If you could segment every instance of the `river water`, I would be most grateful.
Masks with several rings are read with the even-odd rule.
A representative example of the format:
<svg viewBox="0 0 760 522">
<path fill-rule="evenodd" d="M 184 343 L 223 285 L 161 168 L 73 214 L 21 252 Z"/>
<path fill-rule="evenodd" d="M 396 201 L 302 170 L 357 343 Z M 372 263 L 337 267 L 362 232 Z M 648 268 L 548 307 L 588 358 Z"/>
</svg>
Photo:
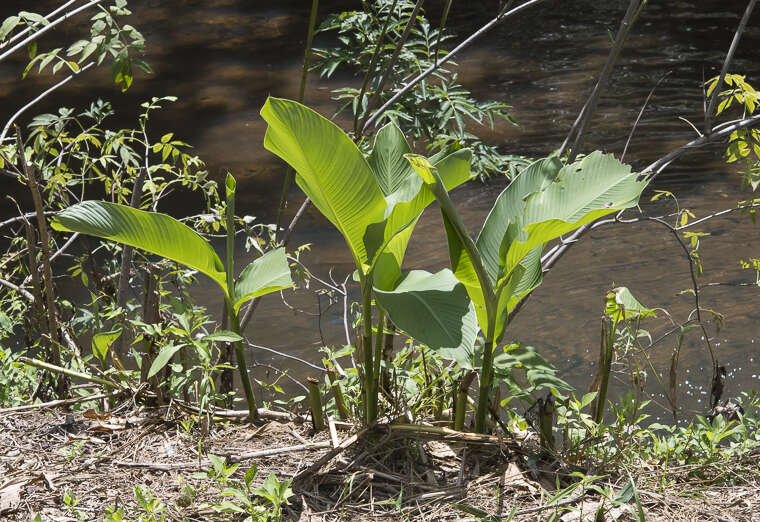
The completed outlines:
<svg viewBox="0 0 760 522">
<path fill-rule="evenodd" d="M 122 96 L 110 85 L 107 72 L 91 72 L 82 82 L 63 89 L 40 110 L 62 105 L 81 106 L 96 95 L 111 100 L 126 125 L 136 113 L 138 104 L 152 96 L 175 95 L 180 100 L 151 119 L 155 136 L 171 131 L 192 145 L 219 180 L 227 169 L 239 179 L 238 211 L 271 221 L 277 206 L 284 166 L 261 146 L 266 126 L 257 114 L 267 95 L 296 98 L 310 2 L 290 0 L 270 8 L 235 0 L 133 2 L 134 24 L 145 33 L 154 77 L 138 77 L 129 92 Z M 610 43 L 608 30 L 616 31 L 626 3 L 585 1 L 549 2 L 497 27 L 458 58 L 460 80 L 479 97 L 509 102 L 520 127 L 503 124 L 484 134 L 506 152 L 541 157 L 559 146 L 605 62 Z M 628 286 L 643 304 L 668 310 L 643 325 L 655 338 L 672 327 L 670 320 L 684 322 L 693 308 L 693 296 L 681 292 L 690 287 L 689 264 L 666 228 L 651 223 L 603 227 L 587 235 L 556 265 L 511 326 L 506 338 L 531 344 L 560 369 L 562 377 L 583 391 L 588 387 L 598 356 L 600 322 L 605 293 L 614 286 Z M 717 74 L 745 4 L 738 1 L 652 2 L 638 22 L 587 134 L 586 149 L 620 153 L 648 92 L 665 73 L 671 73 L 648 104 L 625 160 L 640 168 L 695 136 L 685 119 L 699 126 L 703 118 L 700 82 Z M 716 333 L 714 321 L 709 326 L 717 357 L 727 368 L 726 397 L 757 386 L 760 372 L 757 347 L 760 342 L 759 287 L 714 285 L 702 290 L 703 307 L 723 313 L 726 325 Z M 318 362 L 320 344 L 345 344 L 342 303 L 329 307 L 322 297 L 322 319 L 290 309 L 276 295 L 265 297 L 246 333 L 252 342 Z M 721 159 L 721 144 L 689 153 L 658 178 L 654 189 L 674 192 L 680 205 L 700 217 L 728 208 L 749 197 L 733 169 Z M 698 230 L 710 233 L 700 248 L 705 271 L 700 284 L 754 282 L 755 273 L 739 270 L 739 258 L 760 257 L 758 229 L 746 217 L 735 213 L 708 222 Z M 302 259 L 318 276 L 343 281 L 354 267 L 342 239 L 312 208 L 299 224 L 291 245 L 312 244 Z M 681 357 L 682 404 L 688 411 L 704 411 L 710 376 L 710 358 L 698 328 L 687 331 Z M 417 226 L 406 260 L 406 268 L 441 269 L 449 264 L 439 214 L 431 208 Z M 507 181 L 495 177 L 486 183 L 472 182 L 454 192 L 454 197 L 473 235 Z M 755 13 L 744 36 L 732 70 L 747 75 L 748 82 L 760 85 L 760 65 L 756 51 L 760 42 L 760 14 Z M 346 72 L 326 81 L 310 74 L 305 102 L 328 117 L 335 111 L 330 90 L 358 80 Z M 16 82 L 13 67 L 0 68 L 0 95 L 15 107 L 52 82 L 45 76 Z M 492 17 L 496 2 L 484 2 L 475 7 L 454 2 L 451 25 L 461 39 Z M 651 362 L 664 375 L 678 336 L 672 336 L 650 351 Z M 314 293 L 302 290 L 284 295 L 290 307 L 315 313 L 319 307 Z M 291 370 L 299 378 L 309 374 L 308 368 L 255 350 L 249 357 Z M 651 188 L 641 200 L 644 214 L 656 216 L 674 211 L 672 201 L 650 202 Z M 212 309 L 220 309 L 221 302 L 209 284 L 198 291 L 198 297 Z M 351 1 L 321 2 L 320 17 L 343 8 L 355 8 Z M 198 211 L 191 199 L 172 202 L 174 214 Z M 289 197 L 289 218 L 304 198 L 296 188 Z M 71 39 L 76 27 L 57 33 Z M 431 13 L 439 12 L 440 2 L 428 6 Z M 650 370 L 649 389 L 658 391 Z M 2 7 L 3 17 L 19 9 Z"/>
</svg>

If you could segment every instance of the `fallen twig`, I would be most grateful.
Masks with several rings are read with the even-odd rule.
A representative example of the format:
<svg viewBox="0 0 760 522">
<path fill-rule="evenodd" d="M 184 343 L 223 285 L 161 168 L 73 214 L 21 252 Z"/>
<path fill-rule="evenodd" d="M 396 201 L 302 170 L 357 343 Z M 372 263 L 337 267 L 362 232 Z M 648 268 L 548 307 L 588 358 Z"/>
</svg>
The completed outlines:
<svg viewBox="0 0 760 522">
<path fill-rule="evenodd" d="M 326 448 L 330 446 L 329 440 L 320 442 L 263 450 L 240 454 L 232 454 L 224 455 L 228 462 L 235 463 L 254 458 L 309 450 L 313 449 Z M 112 461 L 113 464 L 121 467 L 138 468 L 145 468 L 162 471 L 167 471 L 185 469 L 201 469 L 213 465 L 209 459 L 204 459 L 200 461 L 169 463 L 143 462 L 120 461 L 118 460 Z"/>
<path fill-rule="evenodd" d="M 98 384 L 110 389 L 115 389 L 113 388 L 124 390 L 120 385 L 114 382 L 84 373 L 54 365 L 40 360 L 24 357 L 19 357 L 18 361 L 31 366 L 57 373 L 65 375 L 69 377 L 75 378 Z"/>
<path fill-rule="evenodd" d="M 105 394 L 98 394 L 67 399 L 49 401 L 42 403 L 30 404 L 19 406 L 0 409 L 0 414 L 14 413 L 45 408 L 50 408 L 74 404 L 91 401 L 117 397 L 126 393 L 128 390 L 119 390 L 114 392 Z"/>
</svg>

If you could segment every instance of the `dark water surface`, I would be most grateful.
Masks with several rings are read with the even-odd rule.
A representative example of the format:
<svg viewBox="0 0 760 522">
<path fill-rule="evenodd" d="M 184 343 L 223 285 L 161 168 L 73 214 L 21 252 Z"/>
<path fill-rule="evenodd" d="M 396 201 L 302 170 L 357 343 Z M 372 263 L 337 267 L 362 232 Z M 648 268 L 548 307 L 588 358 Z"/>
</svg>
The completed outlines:
<svg viewBox="0 0 760 522">
<path fill-rule="evenodd" d="M 228 168 L 239 180 L 239 212 L 270 220 L 276 210 L 284 166 L 262 147 L 265 125 L 257 114 L 267 95 L 296 98 L 310 2 L 289 0 L 272 7 L 240 0 L 174 1 L 133 2 L 134 24 L 145 33 L 155 77 L 138 79 L 125 96 L 110 85 L 107 72 L 93 72 L 77 84 L 62 91 L 44 110 L 60 105 L 81 106 L 97 95 L 111 100 L 127 126 L 139 103 L 153 96 L 175 95 L 181 98 L 151 120 L 155 136 L 171 131 L 194 146 L 218 180 Z M 486 136 L 507 152 L 539 157 L 560 146 L 605 61 L 610 44 L 608 30 L 615 30 L 625 9 L 624 2 L 554 1 L 501 25 L 458 58 L 460 80 L 478 96 L 508 102 L 521 126 L 500 125 Z M 585 143 L 588 151 L 598 148 L 619 156 L 641 105 L 652 87 L 668 71 L 671 75 L 655 94 L 632 141 L 626 160 L 640 168 L 694 137 L 694 131 L 680 117 L 702 125 L 701 81 L 717 74 L 744 7 L 744 1 L 652 2 L 635 28 L 610 85 L 603 96 Z M 628 286 L 645 305 L 666 308 L 675 322 L 684 322 L 693 307 L 693 297 L 680 291 L 690 287 L 689 266 L 669 232 L 659 225 L 650 223 L 602 228 L 586 236 L 555 266 L 510 328 L 507 338 L 532 344 L 561 369 L 563 378 L 585 390 L 595 370 L 604 295 L 612 286 Z M 714 338 L 717 357 L 729 370 L 726 397 L 757 386 L 760 372 L 756 346 L 760 341 L 759 286 L 711 286 L 702 291 L 703 306 L 725 314 L 725 326 Z M 692 152 L 663 173 L 653 188 L 675 192 L 681 207 L 689 208 L 699 217 L 734 206 L 737 200 L 752 197 L 740 189 L 739 179 L 721 157 L 721 145 Z M 279 296 L 267 296 L 246 333 L 250 341 L 317 361 L 320 344 L 344 344 L 341 302 L 322 315 L 321 334 L 315 317 L 298 313 L 283 305 Z M 711 221 L 698 230 L 710 233 L 700 248 L 705 270 L 701 284 L 753 282 L 755 273 L 739 270 L 738 260 L 760 256 L 759 230 L 737 213 Z M 291 245 L 313 244 L 303 259 L 317 275 L 343 281 L 354 267 L 341 237 L 312 209 L 299 225 Z M 698 329 L 688 331 L 680 360 L 686 408 L 704 410 L 711 363 Z M 449 264 L 438 212 L 430 209 L 418 224 L 406 259 L 408 268 L 439 269 Z M 454 198 L 473 234 L 507 181 L 494 178 L 485 184 L 473 182 L 455 191 Z M 732 70 L 746 75 L 749 82 L 760 86 L 758 53 L 760 14 L 755 13 L 744 36 Z M 49 78 L 31 77 L 20 84 L 12 67 L 0 67 L 0 94 L 14 108 L 52 82 Z M 492 17 L 496 2 L 484 2 L 475 7 L 455 2 L 451 21 L 461 39 Z M 311 74 L 305 102 L 328 117 L 335 109 L 329 90 L 357 80 L 346 74 L 327 82 Z M 654 366 L 665 373 L 676 337 L 659 344 L 650 354 Z M 291 306 L 315 312 L 318 306 L 314 294 L 302 291 L 285 295 Z M 672 202 L 649 202 L 651 189 L 641 201 L 648 216 L 673 212 Z M 655 338 L 670 328 L 666 313 L 644 325 Z M 209 284 L 198 296 L 212 308 L 220 309 L 221 301 Z M 320 17 L 359 2 L 321 2 Z M 174 214 L 194 212 L 193 202 L 174 201 Z M 288 363 L 257 351 L 250 356 L 283 367 Z M 295 189 L 288 203 L 292 215 L 304 196 Z M 59 35 L 72 39 L 76 29 L 63 29 Z M 304 377 L 308 370 L 297 365 L 291 371 Z M 19 9 L 2 7 L 3 17 Z"/>
</svg>

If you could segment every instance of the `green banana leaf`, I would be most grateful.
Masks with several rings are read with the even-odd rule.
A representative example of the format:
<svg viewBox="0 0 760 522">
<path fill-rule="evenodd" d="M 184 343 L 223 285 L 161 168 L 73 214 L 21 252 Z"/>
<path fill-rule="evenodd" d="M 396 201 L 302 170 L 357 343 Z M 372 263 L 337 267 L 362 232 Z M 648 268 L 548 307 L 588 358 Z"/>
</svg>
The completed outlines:
<svg viewBox="0 0 760 522">
<path fill-rule="evenodd" d="M 392 291 L 375 290 L 375 298 L 387 313 L 395 325 L 415 339 L 436 350 L 443 349 L 451 351 L 472 351 L 477 333 L 477 325 L 473 307 L 462 284 L 458 282 L 450 270 L 445 269 L 433 274 L 420 270 L 409 271 Z"/>
<path fill-rule="evenodd" d="M 394 191 L 386 194 L 386 219 L 383 223 L 372 225 L 367 234 L 368 241 L 380 245 L 381 252 L 379 258 L 375 263 L 374 283 L 377 288 L 388 290 L 392 288 L 401 276 L 401 266 L 413 230 L 423 211 L 435 200 L 434 196 L 404 157 L 410 150 L 402 132 L 393 124 L 388 124 L 381 129 L 375 141 L 375 147 L 369 159 L 382 190 L 385 191 L 395 187 Z M 467 149 L 462 149 L 448 155 L 440 155 L 435 158 L 435 165 L 448 191 L 471 179 L 470 167 L 471 152 Z M 386 172 L 391 168 L 395 168 L 393 172 Z M 378 173 L 376 169 L 386 169 Z"/>
<path fill-rule="evenodd" d="M 244 303 L 253 298 L 273 292 L 292 287 L 293 283 L 286 255 L 285 248 L 281 247 L 267 252 L 250 263 L 241 273 L 235 285 L 235 293 L 233 306 L 236 314 Z"/>
<path fill-rule="evenodd" d="M 516 239 L 510 245 L 502 259 L 504 263 L 503 273 L 507 273 L 513 268 L 534 248 L 608 214 L 637 205 L 641 193 L 648 183 L 647 179 L 638 180 L 639 174 L 631 172 L 630 166 L 621 163 L 611 155 L 596 151 L 581 160 L 562 168 L 554 181 L 543 190 L 530 194 L 527 198 L 523 212 L 518 220 L 520 231 Z"/>
<path fill-rule="evenodd" d="M 610 155 L 595 152 L 579 161 L 561 168 L 557 159 L 549 158 L 533 163 L 501 194 L 488 217 L 476 244 L 477 249 L 488 277 L 494 286 L 498 307 L 495 339 L 500 339 L 503 332 L 505 316 L 520 299 L 541 283 L 540 255 L 545 243 L 608 214 L 637 204 L 640 193 L 646 186 L 647 180 L 638 180 L 638 175 Z M 474 304 L 481 330 L 488 331 L 484 292 L 476 275 L 472 261 L 461 243 L 449 217 L 444 214 L 443 218 L 448 240 L 450 258 L 454 274 L 465 286 Z M 435 177 L 427 165 L 411 156 L 406 156 L 425 183 L 434 183 Z"/>
<path fill-rule="evenodd" d="M 199 235 L 188 226 L 165 214 L 138 210 L 127 206 L 100 201 L 84 201 L 61 211 L 53 219 L 51 225 L 55 230 L 81 233 L 114 241 L 135 247 L 177 262 L 199 271 L 214 280 L 227 295 L 226 276 L 221 260 L 211 246 Z"/>
<path fill-rule="evenodd" d="M 288 100 L 269 97 L 261 111 L 261 115 L 268 124 L 264 142 L 265 147 L 291 165 L 297 173 L 296 182 L 325 217 L 332 222 L 345 238 L 358 267 L 365 271 L 370 262 L 364 242 L 364 236 L 370 224 L 382 222 L 385 218 L 386 202 L 370 166 L 358 148 L 340 128 L 314 111 L 298 103 Z"/>
</svg>

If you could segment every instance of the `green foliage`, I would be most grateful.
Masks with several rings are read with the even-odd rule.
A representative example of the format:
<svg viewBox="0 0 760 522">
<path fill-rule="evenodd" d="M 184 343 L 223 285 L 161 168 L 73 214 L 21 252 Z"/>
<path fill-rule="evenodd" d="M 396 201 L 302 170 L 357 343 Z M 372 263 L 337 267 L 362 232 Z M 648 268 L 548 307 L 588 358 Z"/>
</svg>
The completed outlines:
<svg viewBox="0 0 760 522">
<path fill-rule="evenodd" d="M 224 489 L 219 495 L 227 499 L 211 506 L 216 512 L 231 514 L 246 515 L 251 522 L 280 522 L 282 518 L 282 506 L 289 503 L 289 498 L 293 496 L 293 492 L 290 487 L 291 479 L 279 481 L 273 472 L 265 479 L 261 487 L 254 488 L 253 484 L 258 470 L 255 464 L 244 473 L 244 482 L 235 481 L 226 479 L 238 468 L 237 464 L 227 469 L 223 463 L 218 464 L 213 459 L 215 469 L 219 468 L 224 475 L 223 483 Z"/>
<path fill-rule="evenodd" d="M 476 419 L 476 431 L 483 431 L 493 376 L 493 350 L 503 337 L 509 312 L 522 298 L 540 284 L 541 267 L 540 258 L 544 244 L 614 211 L 635 206 L 647 182 L 611 156 L 596 152 L 572 164 L 563 166 L 556 158 L 541 159 L 528 167 L 500 195 L 486 221 L 476 243 L 470 237 L 442 182 L 435 166 L 421 156 L 407 155 L 409 161 L 435 196 L 441 207 L 449 245 L 449 254 L 454 275 L 465 287 L 474 304 L 478 323 L 485 336 L 485 344 L 480 384 L 481 392 Z"/>
<path fill-rule="evenodd" d="M 409 36 L 392 68 L 389 81 L 378 91 L 383 72 L 388 69 L 393 52 L 401 43 L 402 35 L 416 3 L 409 0 L 371 0 L 363 3 L 363 10 L 345 12 L 328 16 L 320 26 L 319 31 L 334 33 L 337 39 L 336 47 L 313 50 L 318 59 L 313 67 L 329 78 L 338 68 L 346 68 L 369 78 L 366 92 L 354 87 L 344 87 L 336 90 L 335 99 L 341 102 L 336 115 L 349 108 L 356 120 L 365 119 L 400 89 L 402 85 L 432 65 L 447 53 L 440 44 L 451 39 L 453 35 L 430 26 L 423 10 L 419 11 Z M 379 126 L 391 120 L 416 143 L 421 141 L 431 149 L 443 149 L 470 148 L 473 154 L 473 170 L 484 178 L 500 172 L 512 177 L 529 162 L 519 156 L 502 154 L 495 146 L 488 144 L 472 133 L 472 125 L 493 127 L 496 119 L 516 124 L 508 111 L 509 105 L 494 100 L 483 101 L 475 99 L 469 90 L 459 83 L 455 63 L 449 62 L 408 92 L 378 120 Z M 377 94 L 379 101 L 368 108 L 369 100 Z M 380 49 L 379 59 L 372 60 L 378 45 Z M 387 31 L 382 32 L 387 20 Z"/>
<path fill-rule="evenodd" d="M 403 158 L 411 150 L 400 130 L 393 124 L 386 125 L 377 135 L 374 148 L 367 158 L 340 128 L 307 107 L 291 101 L 269 97 L 261 112 L 268 125 L 264 146 L 289 163 L 297 172 L 296 181 L 320 211 L 331 221 L 344 237 L 354 260 L 361 288 L 363 325 L 365 422 L 372 422 L 376 417 L 380 357 L 373 352 L 371 296 L 375 291 L 381 310 L 385 299 L 392 322 L 414 327 L 406 318 L 408 311 L 421 305 L 427 310 L 427 317 L 457 321 L 450 328 L 459 331 L 449 336 L 441 336 L 435 328 L 424 328 L 415 332 L 421 342 L 429 344 L 474 342 L 474 334 L 462 334 L 463 322 L 471 317 L 464 292 L 440 292 L 441 288 L 454 288 L 457 284 L 449 271 L 432 274 L 416 272 L 402 279 L 401 268 L 405 252 L 414 227 L 422 212 L 434 199 L 433 193 L 419 179 Z M 440 171 L 443 185 L 451 189 L 470 179 L 470 151 L 460 150 L 450 154 L 437 154 L 430 159 Z M 385 311 L 380 311 L 381 321 Z"/>
<path fill-rule="evenodd" d="M 36 385 L 38 371 L 34 368 L 18 362 L 18 358 L 26 354 L 22 351 L 13 351 L 9 348 L 0 345 L 0 407 L 11 407 L 25 404 L 29 404 L 31 395 Z"/>
<path fill-rule="evenodd" d="M 62 46 L 41 53 L 37 47 L 37 40 L 32 40 L 27 49 L 30 60 L 23 73 L 24 78 L 36 65 L 39 74 L 50 65 L 54 75 L 64 66 L 73 73 L 78 73 L 86 66 L 94 64 L 101 65 L 106 58 L 111 58 L 111 78 L 124 91 L 130 87 L 134 80 L 133 67 L 137 67 L 148 74 L 153 74 L 150 65 L 136 57 L 143 54 L 145 42 L 142 34 L 132 25 L 122 23 L 121 19 L 130 15 L 126 0 L 115 0 L 110 6 L 97 5 L 99 12 L 90 18 L 91 24 L 89 38 L 76 41 L 65 50 Z M 25 29 L 36 31 L 50 24 L 49 20 L 36 13 L 22 11 L 16 15 L 6 18 L 0 26 L 0 43 Z"/>
<path fill-rule="evenodd" d="M 253 395 L 240 339 L 239 309 L 242 304 L 256 296 L 269 293 L 292 286 L 289 269 L 283 248 L 276 249 L 256 259 L 245 268 L 236 282 L 232 273 L 226 271 L 219 257 L 207 241 L 187 226 L 168 215 L 138 210 L 128 206 L 99 201 L 84 201 L 57 213 L 51 224 L 55 230 L 82 233 L 119 242 L 139 248 L 198 270 L 209 277 L 219 285 L 224 295 L 233 330 L 238 339 L 235 343 L 238 366 L 243 381 L 251 417 L 256 417 L 256 402 Z M 227 207 L 228 269 L 234 269 L 233 249 L 230 245 L 234 240 L 234 222 L 231 214 L 234 210 L 235 180 L 228 174 L 226 182 Z M 162 349 L 149 371 L 154 374 L 163 367 L 181 346 L 168 344 Z"/>
<path fill-rule="evenodd" d="M 754 192 L 760 185 L 760 131 L 753 128 L 745 128 L 734 131 L 730 134 L 725 154 L 727 162 L 732 163 L 738 162 L 742 164 L 741 174 L 743 185 L 751 187 Z M 737 109 L 742 119 L 754 114 L 760 104 L 760 94 L 746 80 L 746 75 L 726 74 L 724 78 L 724 82 L 728 88 L 718 92 L 719 103 L 715 115 L 718 116 L 732 108 Z M 707 96 L 710 97 L 718 86 L 719 75 L 706 82 Z"/>
</svg>

